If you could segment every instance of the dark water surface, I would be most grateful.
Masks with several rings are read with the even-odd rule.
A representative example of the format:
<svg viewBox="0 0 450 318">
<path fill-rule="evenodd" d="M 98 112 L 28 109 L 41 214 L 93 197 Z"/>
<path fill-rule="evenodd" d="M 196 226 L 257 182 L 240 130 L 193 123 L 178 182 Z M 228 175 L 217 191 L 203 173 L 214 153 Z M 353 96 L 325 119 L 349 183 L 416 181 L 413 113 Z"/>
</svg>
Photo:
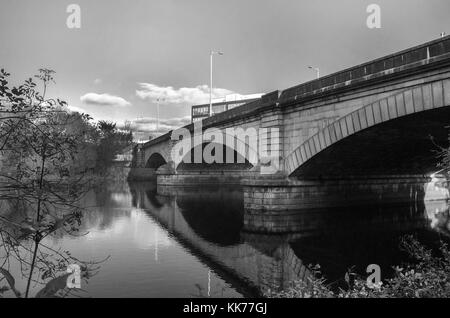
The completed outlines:
<svg viewBox="0 0 450 318">
<path fill-rule="evenodd" d="M 450 225 L 448 205 L 444 202 L 434 202 L 420 205 L 377 208 L 337 209 L 305 211 L 301 221 L 305 230 L 300 233 L 292 233 L 284 235 L 269 235 L 245 232 L 242 228 L 243 210 L 243 196 L 240 189 L 210 188 L 206 189 L 190 188 L 174 188 L 164 196 L 156 194 L 156 185 L 149 183 L 128 183 L 124 181 L 110 182 L 87 195 L 83 203 L 89 209 L 83 219 L 81 233 L 87 234 L 77 237 L 65 233 L 47 240 L 46 244 L 69 251 L 76 257 L 85 260 L 110 258 L 102 263 L 98 274 L 82 285 L 87 297 L 228 297 L 257 296 L 264 290 L 288 286 L 293 280 L 302 278 L 308 270 L 305 265 L 319 263 L 330 282 L 341 281 L 348 267 L 355 265 L 356 272 L 363 273 L 368 264 L 380 264 L 384 278 L 392 274 L 390 267 L 409 259 L 398 247 L 400 235 L 415 233 L 423 243 L 433 246 L 442 238 L 448 237 Z M 24 289 L 26 281 L 17 279 L 19 289 Z M 40 288 L 34 283 L 33 292 Z"/>
</svg>

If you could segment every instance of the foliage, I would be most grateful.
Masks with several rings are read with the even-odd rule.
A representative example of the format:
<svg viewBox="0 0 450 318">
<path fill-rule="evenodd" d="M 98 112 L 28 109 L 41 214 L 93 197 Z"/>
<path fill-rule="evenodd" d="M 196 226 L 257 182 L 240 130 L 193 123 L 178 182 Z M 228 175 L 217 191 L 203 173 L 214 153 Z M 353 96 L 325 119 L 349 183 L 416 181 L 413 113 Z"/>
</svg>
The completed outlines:
<svg viewBox="0 0 450 318">
<path fill-rule="evenodd" d="M 97 163 L 96 167 L 97 171 L 104 172 L 111 163 L 115 156 L 120 153 L 123 149 L 132 144 L 133 139 L 132 132 L 129 130 L 121 131 L 117 129 L 116 124 L 111 122 L 105 121 L 98 121 L 97 128 L 99 132 L 98 152 Z"/>
<path fill-rule="evenodd" d="M 431 140 L 435 146 L 435 151 L 434 151 L 439 162 L 437 166 L 442 169 L 441 172 L 445 172 L 450 173 L 450 147 L 446 146 L 443 146 L 436 143 L 432 137 Z M 448 140 L 450 143 L 450 132 L 448 136 Z M 450 128 L 450 127 L 446 127 L 446 128 Z"/>
<path fill-rule="evenodd" d="M 0 217 L 0 296 L 10 289 L 16 297 L 29 297 L 31 282 L 43 284 L 50 280 L 40 294 L 54 296 L 60 290 L 52 287 L 49 294 L 49 285 L 53 286 L 70 263 L 80 264 L 84 271 L 84 275 L 90 277 L 92 268 L 89 263 L 83 262 L 72 256 L 69 251 L 58 251 L 45 244 L 44 239 L 60 230 L 71 234 L 76 234 L 80 225 L 83 209 L 77 205 L 81 197 L 91 188 L 91 179 L 86 165 L 77 164 L 77 160 L 84 156 L 83 151 L 95 135 L 89 124 L 90 116 L 83 114 L 71 114 L 65 110 L 67 103 L 59 99 L 46 98 L 46 94 L 49 84 L 54 82 L 54 71 L 42 68 L 35 77 L 37 84 L 32 77 L 19 86 L 10 88 L 8 81 L 10 74 L 1 69 L 0 74 L 0 203 L 2 210 Z M 9 270 L 12 262 L 19 263 L 22 274 L 27 280 L 27 285 L 23 294 L 15 288 L 15 281 Z M 42 89 L 38 89 L 38 83 L 42 84 Z M 3 280 L 8 283 L 2 286 Z"/>
<path fill-rule="evenodd" d="M 298 281 L 294 283 L 292 287 L 280 292 L 269 290 L 266 294 L 267 297 L 278 298 L 423 298 L 450 297 L 450 251 L 445 243 L 441 242 L 439 253 L 436 254 L 422 245 L 412 236 L 404 236 L 401 241 L 401 248 L 417 261 L 404 267 L 395 266 L 395 277 L 376 284 L 368 284 L 365 279 L 351 272 L 346 275 L 346 280 L 348 284 L 348 288 L 335 291 L 327 284 L 320 271 L 320 267 L 313 267 L 310 275 L 303 281 Z M 352 275 L 355 279 L 349 280 Z"/>
<path fill-rule="evenodd" d="M 320 265 L 313 265 L 315 266 L 310 266 L 310 270 L 303 280 L 294 281 L 292 286 L 286 289 L 281 291 L 277 291 L 269 290 L 266 293 L 266 297 L 273 298 L 331 298 L 335 296 L 335 295 L 329 286 L 327 286 L 325 278 L 323 278 L 321 274 Z"/>
</svg>

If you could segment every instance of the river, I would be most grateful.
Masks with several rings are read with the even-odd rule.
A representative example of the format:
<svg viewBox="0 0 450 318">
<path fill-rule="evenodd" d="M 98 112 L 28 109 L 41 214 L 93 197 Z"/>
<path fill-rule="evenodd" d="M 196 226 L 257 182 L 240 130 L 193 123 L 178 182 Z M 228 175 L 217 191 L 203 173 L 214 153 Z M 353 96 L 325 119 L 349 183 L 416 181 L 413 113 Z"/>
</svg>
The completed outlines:
<svg viewBox="0 0 450 318">
<path fill-rule="evenodd" d="M 287 287 L 294 280 L 301 279 L 308 274 L 308 264 L 320 264 L 324 275 L 330 283 L 340 284 L 347 269 L 352 266 L 357 273 L 364 274 L 368 264 L 379 264 L 382 270 L 382 279 L 392 275 L 392 266 L 409 260 L 407 255 L 399 249 L 400 236 L 413 233 L 428 246 L 435 247 L 439 240 L 448 238 L 450 231 L 449 210 L 446 202 L 431 202 L 425 204 L 371 208 L 333 209 L 306 211 L 300 221 L 304 231 L 279 235 L 248 233 L 242 230 L 243 212 L 243 196 L 240 188 L 174 188 L 166 195 L 158 195 L 155 184 L 149 183 L 129 183 L 123 180 L 113 180 L 87 193 L 82 202 L 86 208 L 78 236 L 62 233 L 45 239 L 45 243 L 56 249 L 67 250 L 81 260 L 103 260 L 99 266 L 97 273 L 87 281 L 83 280 L 81 297 L 253 297 L 262 295 L 266 290 Z M 26 280 L 20 278 L 19 269 L 12 266 L 18 289 L 24 289 Z M 42 286 L 37 282 L 31 285 L 31 295 L 35 294 Z"/>
</svg>

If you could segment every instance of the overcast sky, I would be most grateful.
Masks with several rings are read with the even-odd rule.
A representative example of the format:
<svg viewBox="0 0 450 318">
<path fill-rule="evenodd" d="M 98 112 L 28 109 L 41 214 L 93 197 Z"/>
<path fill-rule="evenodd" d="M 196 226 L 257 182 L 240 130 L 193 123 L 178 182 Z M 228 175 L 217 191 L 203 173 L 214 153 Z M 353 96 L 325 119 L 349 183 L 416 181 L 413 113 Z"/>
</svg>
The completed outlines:
<svg viewBox="0 0 450 318">
<path fill-rule="evenodd" d="M 439 37 L 440 31 L 450 33 L 450 0 L 276 0 L 85 0 L 0 0 L 0 65 L 11 73 L 15 80 L 22 80 L 36 72 L 38 68 L 47 67 L 56 71 L 56 84 L 49 93 L 64 99 L 75 109 L 82 109 L 97 119 L 118 121 L 141 119 L 135 123 L 145 130 L 153 130 L 156 113 L 155 99 L 159 96 L 166 96 L 166 102 L 161 108 L 162 126 L 168 128 L 185 123 L 190 114 L 190 105 L 208 101 L 209 69 L 209 53 L 211 49 L 221 49 L 226 55 L 215 57 L 214 93 L 216 97 L 232 93 L 246 94 L 267 92 L 290 87 L 314 78 L 315 73 L 305 67 L 311 64 L 319 67 L 323 75 L 407 48 Z M 77 3 L 81 9 L 81 29 L 69 29 L 66 24 L 68 4 Z M 368 29 L 366 8 L 373 2 L 381 7 L 381 29 Z"/>
</svg>

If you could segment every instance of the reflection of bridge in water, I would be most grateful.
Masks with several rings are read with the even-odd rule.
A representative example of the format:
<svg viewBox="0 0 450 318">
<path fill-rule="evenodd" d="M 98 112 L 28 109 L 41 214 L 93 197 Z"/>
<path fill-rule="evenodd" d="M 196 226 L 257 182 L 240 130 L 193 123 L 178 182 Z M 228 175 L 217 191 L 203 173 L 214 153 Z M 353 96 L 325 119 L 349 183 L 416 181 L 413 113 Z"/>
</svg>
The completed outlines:
<svg viewBox="0 0 450 318">
<path fill-rule="evenodd" d="M 207 263 L 212 262 L 217 265 L 212 267 L 223 269 L 221 275 L 227 277 L 226 281 L 242 286 L 242 279 L 258 291 L 283 287 L 290 281 L 302 278 L 306 273 L 306 268 L 293 252 L 285 236 L 271 236 L 271 240 L 262 240 L 265 244 L 251 244 L 252 240 L 258 242 L 258 237 L 247 242 L 241 232 L 242 222 L 242 213 L 239 201 L 239 193 L 218 191 L 209 193 L 201 192 L 174 193 L 170 196 L 160 196 L 150 189 L 146 191 L 139 184 L 139 188 L 130 185 L 133 196 L 133 205 L 145 210 L 148 214 L 172 234 L 182 245 Z"/>
<path fill-rule="evenodd" d="M 260 292 L 269 289 L 286 288 L 292 281 L 302 279 L 310 272 L 305 265 L 316 261 L 325 263 L 325 271 L 329 272 L 331 278 L 343 277 L 347 266 L 359 261 L 367 265 L 370 261 L 369 253 L 365 252 L 368 242 L 379 240 L 379 248 L 383 249 L 383 240 L 387 237 L 384 233 L 399 237 L 396 234 L 426 228 L 428 222 L 425 213 L 425 207 L 414 205 L 369 210 L 365 208 L 363 214 L 343 211 L 313 210 L 295 214 L 297 232 L 280 235 L 267 235 L 243 231 L 244 214 L 242 205 L 243 195 L 242 190 L 185 188 L 178 187 L 168 188 L 164 195 L 156 194 L 155 185 L 144 186 L 140 183 L 130 184 L 133 200 L 133 206 L 143 209 L 172 235 L 188 250 L 209 265 L 229 282 L 237 287 L 242 286 L 243 281 Z M 317 247 L 317 239 L 321 240 L 325 237 L 335 237 L 339 244 L 330 240 L 327 247 Z M 331 266 L 326 267 L 327 259 L 332 259 Z M 396 254 L 387 252 L 387 258 Z M 387 268 L 392 264 L 385 259 Z M 339 266 L 335 266 L 337 262 L 341 262 Z M 358 259 L 363 254 L 362 260 Z M 383 259 L 378 262 L 383 264 Z"/>
</svg>

